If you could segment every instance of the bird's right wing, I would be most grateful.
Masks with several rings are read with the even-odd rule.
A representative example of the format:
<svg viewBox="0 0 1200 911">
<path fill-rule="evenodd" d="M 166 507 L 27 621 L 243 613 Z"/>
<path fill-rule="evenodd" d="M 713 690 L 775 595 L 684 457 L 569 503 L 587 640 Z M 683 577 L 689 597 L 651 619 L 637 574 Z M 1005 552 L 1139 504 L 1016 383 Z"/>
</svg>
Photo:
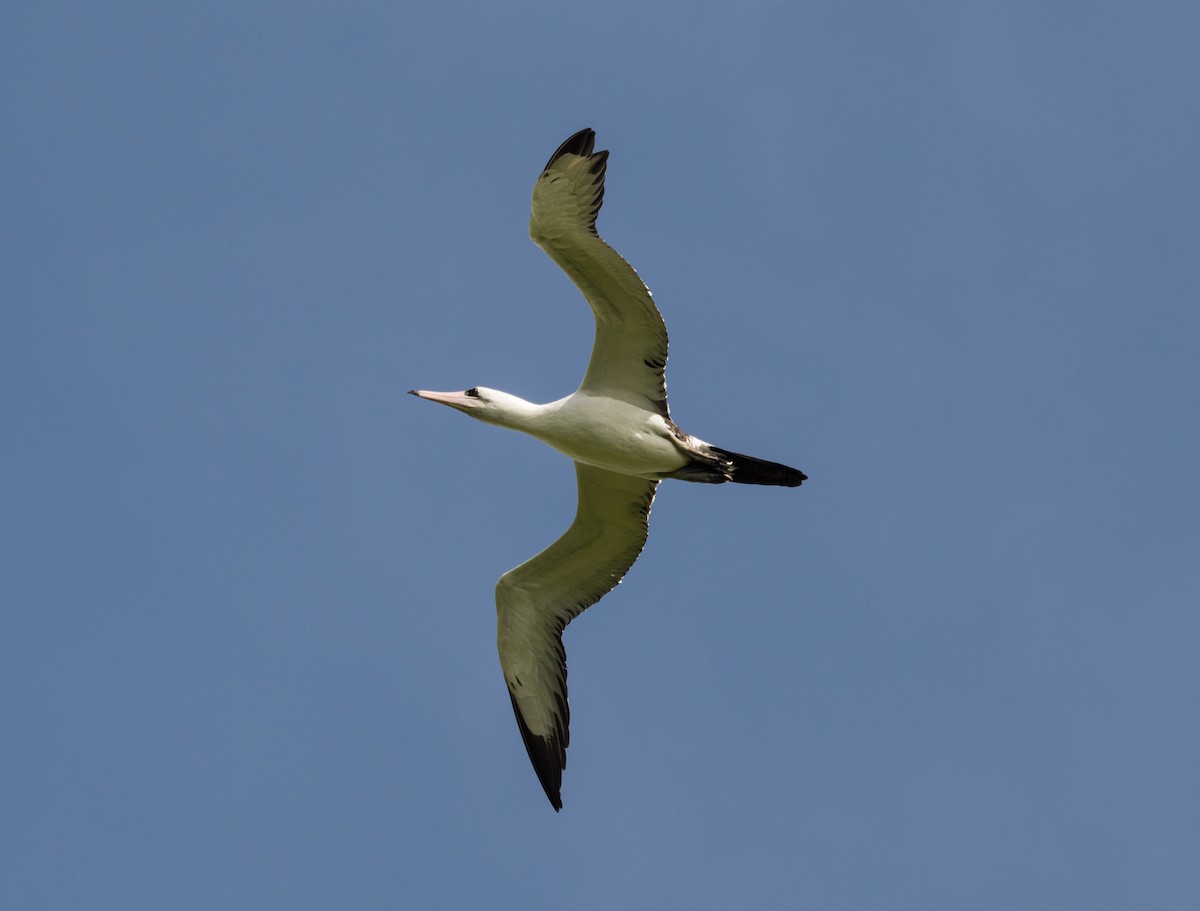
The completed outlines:
<svg viewBox="0 0 1200 911">
<path fill-rule="evenodd" d="M 569 714 L 566 680 L 566 662 L 561 636 L 564 626 L 617 585 L 639 555 L 648 535 L 648 515 L 658 482 L 618 474 L 576 462 L 578 501 L 576 517 L 567 531 L 549 547 L 525 563 L 504 574 L 497 583 L 498 645 L 500 660 L 518 724 L 527 752 L 546 794 L 556 811 L 561 809 L 561 781 L 569 738 Z"/>
<path fill-rule="evenodd" d="M 666 327 L 648 289 L 630 265 L 597 235 L 595 222 L 603 200 L 607 151 L 594 152 L 595 132 L 587 128 L 566 140 L 551 158 L 533 188 L 530 236 L 567 274 L 589 302 L 596 322 L 596 334 L 591 358 L 579 391 L 607 396 L 658 412 L 669 419 L 664 373 L 668 350 Z"/>
</svg>

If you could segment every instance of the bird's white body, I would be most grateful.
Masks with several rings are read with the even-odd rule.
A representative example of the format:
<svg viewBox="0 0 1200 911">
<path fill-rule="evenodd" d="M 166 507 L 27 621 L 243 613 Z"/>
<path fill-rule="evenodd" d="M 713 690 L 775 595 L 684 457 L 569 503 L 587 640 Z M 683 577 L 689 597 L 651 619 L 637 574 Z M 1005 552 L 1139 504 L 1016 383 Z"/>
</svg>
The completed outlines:
<svg viewBox="0 0 1200 911">
<path fill-rule="evenodd" d="M 796 469 L 726 451 L 682 432 L 670 418 L 666 394 L 667 335 L 663 320 L 637 273 L 596 234 L 595 221 L 603 196 L 606 151 L 594 153 L 594 131 L 584 129 L 561 144 L 534 185 L 530 236 L 568 274 L 587 299 L 597 323 L 591 360 L 579 389 L 569 397 L 539 405 L 497 390 L 477 386 L 462 392 L 412 391 L 417 396 L 451 406 L 484 422 L 515 429 L 538 439 L 575 461 L 578 503 L 575 521 L 560 538 L 532 559 L 502 575 L 496 587 L 499 656 L 523 742 L 549 800 L 556 810 L 561 808 L 560 786 L 570 734 L 562 630 L 576 616 L 611 590 L 637 559 L 648 534 L 648 513 L 659 481 L 668 477 L 714 484 L 724 481 L 797 487 L 807 477 Z"/>
<path fill-rule="evenodd" d="M 622 474 L 650 480 L 658 480 L 684 466 L 690 460 L 685 447 L 690 438 L 683 435 L 661 415 L 613 398 L 580 391 L 560 400 L 517 413 L 519 423 L 506 425 L 522 431 L 540 440 L 574 461 Z"/>
</svg>

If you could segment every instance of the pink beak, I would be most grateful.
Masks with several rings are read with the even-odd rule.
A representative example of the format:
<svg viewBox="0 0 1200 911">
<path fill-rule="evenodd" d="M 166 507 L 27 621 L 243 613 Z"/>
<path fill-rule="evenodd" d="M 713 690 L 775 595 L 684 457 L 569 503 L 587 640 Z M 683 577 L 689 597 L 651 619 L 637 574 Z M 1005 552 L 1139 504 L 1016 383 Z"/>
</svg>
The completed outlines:
<svg viewBox="0 0 1200 911">
<path fill-rule="evenodd" d="M 410 390 L 410 394 L 432 401 L 447 405 L 461 411 L 468 411 L 476 400 L 462 392 L 438 392 L 422 390 Z"/>
</svg>

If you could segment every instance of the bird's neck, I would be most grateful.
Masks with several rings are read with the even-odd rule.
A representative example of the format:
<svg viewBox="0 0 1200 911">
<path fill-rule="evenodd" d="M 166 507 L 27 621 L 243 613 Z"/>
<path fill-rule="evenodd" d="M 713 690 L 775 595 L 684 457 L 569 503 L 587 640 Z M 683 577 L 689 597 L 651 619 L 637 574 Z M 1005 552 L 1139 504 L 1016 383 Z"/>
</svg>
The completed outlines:
<svg viewBox="0 0 1200 911">
<path fill-rule="evenodd" d="M 546 404 L 535 404 L 514 395 L 504 394 L 502 399 L 498 401 L 486 418 L 488 422 L 535 435 L 538 429 L 560 406 L 561 402 L 554 402 Z"/>
</svg>

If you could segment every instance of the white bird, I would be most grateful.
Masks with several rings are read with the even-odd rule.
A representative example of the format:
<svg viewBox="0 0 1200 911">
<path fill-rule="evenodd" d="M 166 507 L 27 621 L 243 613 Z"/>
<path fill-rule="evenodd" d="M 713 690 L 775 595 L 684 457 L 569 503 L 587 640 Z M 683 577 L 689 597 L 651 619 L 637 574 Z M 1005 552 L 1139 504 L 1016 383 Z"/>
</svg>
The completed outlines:
<svg viewBox="0 0 1200 911">
<path fill-rule="evenodd" d="M 528 433 L 575 461 L 578 493 L 577 513 L 569 529 L 543 552 L 501 576 L 496 587 L 499 657 L 524 745 L 545 793 L 556 811 L 561 810 L 561 783 L 569 737 L 566 661 L 561 635 L 567 624 L 618 584 L 640 554 L 648 534 L 648 514 L 659 481 L 668 478 L 707 483 L 732 482 L 797 487 L 807 478 L 800 470 L 724 450 L 683 432 L 669 417 L 664 376 L 668 346 L 665 325 L 649 291 L 631 266 L 598 236 L 595 223 L 602 201 L 608 151 L 594 152 L 595 132 L 586 128 L 564 141 L 534 183 L 530 237 L 563 269 L 587 299 L 597 323 L 592 355 L 579 389 L 564 399 L 537 405 L 513 395 L 477 385 L 460 393 L 412 390 L 411 394 L 452 407 L 479 420 Z"/>
</svg>

